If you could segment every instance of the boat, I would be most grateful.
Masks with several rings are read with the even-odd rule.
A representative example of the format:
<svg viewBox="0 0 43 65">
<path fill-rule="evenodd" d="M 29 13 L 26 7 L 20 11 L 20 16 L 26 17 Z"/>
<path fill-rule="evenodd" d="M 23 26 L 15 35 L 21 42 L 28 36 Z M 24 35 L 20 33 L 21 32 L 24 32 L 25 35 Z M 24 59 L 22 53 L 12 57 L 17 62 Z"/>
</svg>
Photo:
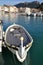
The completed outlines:
<svg viewBox="0 0 43 65">
<path fill-rule="evenodd" d="M 36 12 L 35 14 L 34 12 L 29 15 L 32 16 L 36 17 Z"/>
<path fill-rule="evenodd" d="M 38 12 L 38 16 L 41 17 L 43 17 L 43 13 L 42 12 Z"/>
<path fill-rule="evenodd" d="M 4 36 L 4 40 L 5 44 L 2 45 L 6 45 L 6 46 L 12 53 L 16 55 L 17 58 L 21 63 L 26 59 L 27 53 L 32 45 L 33 41 L 32 37 L 31 36 L 23 26 L 16 24 L 14 24 L 10 26 L 6 29 Z"/>
</svg>

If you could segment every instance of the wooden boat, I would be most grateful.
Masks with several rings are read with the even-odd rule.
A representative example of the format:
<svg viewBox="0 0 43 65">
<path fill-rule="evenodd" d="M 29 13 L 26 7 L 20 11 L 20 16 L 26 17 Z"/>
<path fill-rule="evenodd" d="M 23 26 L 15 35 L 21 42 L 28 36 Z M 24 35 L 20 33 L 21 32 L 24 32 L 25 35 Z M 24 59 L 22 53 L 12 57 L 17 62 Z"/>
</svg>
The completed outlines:
<svg viewBox="0 0 43 65">
<path fill-rule="evenodd" d="M 2 52 L 2 46 L 7 47 L 12 53 L 16 55 L 17 59 L 21 62 L 22 62 L 26 59 L 27 53 L 32 45 L 33 41 L 32 37 L 31 36 L 26 30 L 25 28 L 20 25 L 16 24 L 14 24 L 10 26 L 6 29 L 5 33 L 3 33 L 3 27 L 1 21 L 0 22 L 0 52 Z"/>
<path fill-rule="evenodd" d="M 6 31 L 5 34 L 6 32 L 5 37 L 5 39 L 6 45 L 9 50 L 16 55 L 19 61 L 22 62 L 26 59 L 27 53 L 30 48 L 32 45 L 33 40 L 29 33 L 27 32 L 25 28 L 19 25 L 15 24 L 14 24 L 10 26 L 9 26 Z"/>
</svg>

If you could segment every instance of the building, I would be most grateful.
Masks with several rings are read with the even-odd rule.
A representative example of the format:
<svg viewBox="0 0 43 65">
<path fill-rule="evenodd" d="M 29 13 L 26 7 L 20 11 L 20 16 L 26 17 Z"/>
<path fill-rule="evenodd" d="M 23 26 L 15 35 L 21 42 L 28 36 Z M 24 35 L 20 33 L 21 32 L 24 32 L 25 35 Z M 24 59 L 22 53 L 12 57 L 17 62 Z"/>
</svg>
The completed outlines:
<svg viewBox="0 0 43 65">
<path fill-rule="evenodd" d="M 5 13 L 8 13 L 9 11 L 9 6 L 5 5 L 3 7 Z"/>
<path fill-rule="evenodd" d="M 14 6 L 14 12 L 17 13 L 18 12 L 18 8 Z"/>
<path fill-rule="evenodd" d="M 31 9 L 27 7 L 26 6 L 25 13 L 28 15 L 32 14 L 31 13 Z"/>
<path fill-rule="evenodd" d="M 14 13 L 18 12 L 18 8 L 14 6 L 10 6 L 9 9 L 10 7 L 10 12 Z"/>
<path fill-rule="evenodd" d="M 10 6 L 9 9 L 10 12 L 14 12 L 14 6 Z"/>
<path fill-rule="evenodd" d="M 18 8 L 18 9 L 20 13 L 24 13 L 25 11 L 25 7 L 22 7 Z"/>
<path fill-rule="evenodd" d="M 35 8 L 31 8 L 31 12 L 39 12 L 40 10 Z"/>
<path fill-rule="evenodd" d="M 0 6 L 0 11 L 2 11 L 2 6 Z"/>
</svg>

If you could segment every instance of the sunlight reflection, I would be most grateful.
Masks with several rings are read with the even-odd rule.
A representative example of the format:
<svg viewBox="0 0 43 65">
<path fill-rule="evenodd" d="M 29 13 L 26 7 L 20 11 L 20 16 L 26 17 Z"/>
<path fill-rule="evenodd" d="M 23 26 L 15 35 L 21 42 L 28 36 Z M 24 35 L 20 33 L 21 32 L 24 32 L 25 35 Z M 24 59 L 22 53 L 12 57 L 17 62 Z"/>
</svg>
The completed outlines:
<svg viewBox="0 0 43 65">
<path fill-rule="evenodd" d="M 0 65 L 4 65 L 4 60 L 2 56 L 2 53 L 0 53 Z"/>
<path fill-rule="evenodd" d="M 30 16 L 28 16 L 28 20 L 30 21 Z"/>
<path fill-rule="evenodd" d="M 14 21 L 16 17 L 16 14 L 14 13 L 9 13 L 11 23 L 13 19 Z"/>
</svg>

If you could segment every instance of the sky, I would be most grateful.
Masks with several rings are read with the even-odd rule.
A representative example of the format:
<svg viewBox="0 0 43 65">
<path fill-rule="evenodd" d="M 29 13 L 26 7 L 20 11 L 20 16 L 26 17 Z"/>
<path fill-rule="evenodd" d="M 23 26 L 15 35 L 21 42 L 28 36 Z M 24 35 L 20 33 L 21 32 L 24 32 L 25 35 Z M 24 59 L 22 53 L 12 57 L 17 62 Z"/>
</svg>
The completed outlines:
<svg viewBox="0 0 43 65">
<path fill-rule="evenodd" d="M 43 0 L 0 0 L 0 5 L 6 4 L 7 5 L 13 5 L 23 2 L 29 2 L 36 1 L 43 2 Z"/>
</svg>

